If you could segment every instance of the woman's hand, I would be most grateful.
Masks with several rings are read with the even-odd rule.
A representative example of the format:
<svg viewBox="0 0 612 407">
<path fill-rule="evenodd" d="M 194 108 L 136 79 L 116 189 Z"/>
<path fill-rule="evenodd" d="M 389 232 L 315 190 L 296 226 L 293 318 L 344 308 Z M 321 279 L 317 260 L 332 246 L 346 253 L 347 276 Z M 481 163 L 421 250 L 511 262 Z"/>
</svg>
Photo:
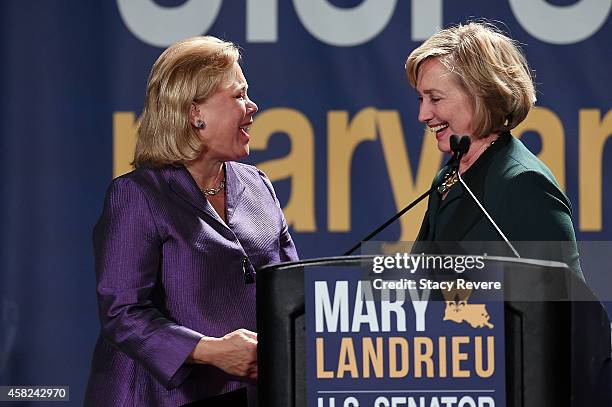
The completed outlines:
<svg viewBox="0 0 612 407">
<path fill-rule="evenodd" d="M 207 364 L 215 366 L 229 374 L 240 377 L 252 379 L 257 379 L 257 334 L 251 331 L 244 329 L 239 329 L 228 334 L 221 338 L 207 337 L 203 337 L 196 346 L 190 356 L 190 361 L 194 363 Z"/>
</svg>

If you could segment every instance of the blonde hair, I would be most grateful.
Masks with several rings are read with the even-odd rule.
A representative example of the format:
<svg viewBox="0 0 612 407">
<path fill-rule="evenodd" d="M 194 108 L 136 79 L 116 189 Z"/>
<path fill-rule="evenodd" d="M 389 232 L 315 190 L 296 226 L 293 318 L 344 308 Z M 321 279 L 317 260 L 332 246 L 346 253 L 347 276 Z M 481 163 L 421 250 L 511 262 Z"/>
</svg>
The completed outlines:
<svg viewBox="0 0 612 407">
<path fill-rule="evenodd" d="M 410 85 L 416 87 L 419 68 L 426 59 L 437 58 L 449 71 L 457 74 L 461 83 L 473 100 L 474 116 L 472 126 L 475 137 L 484 137 L 491 133 L 507 131 L 515 127 L 524 120 L 536 100 L 535 88 L 531 71 L 525 58 L 518 44 L 498 30 L 495 26 L 487 22 L 469 22 L 464 25 L 460 24 L 437 32 L 409 55 L 405 67 Z"/>
<path fill-rule="evenodd" d="M 153 65 L 148 81 L 143 110 L 138 122 L 136 150 L 132 166 L 137 167 L 146 162 L 158 166 L 166 164 L 175 164 L 197 158 L 201 151 L 202 145 L 197 130 L 190 124 L 189 113 L 192 102 L 203 102 L 219 88 L 240 58 L 238 46 L 211 36 L 199 36 L 180 41 L 172 45 L 163 52 Z"/>
</svg>

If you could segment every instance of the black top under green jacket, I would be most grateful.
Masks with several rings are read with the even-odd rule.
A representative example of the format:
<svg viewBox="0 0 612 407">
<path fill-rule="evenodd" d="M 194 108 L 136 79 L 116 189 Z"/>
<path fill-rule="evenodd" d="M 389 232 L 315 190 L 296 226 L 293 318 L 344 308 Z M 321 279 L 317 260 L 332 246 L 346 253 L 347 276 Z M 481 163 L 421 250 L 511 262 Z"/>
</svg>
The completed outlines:
<svg viewBox="0 0 612 407">
<path fill-rule="evenodd" d="M 510 242 L 514 242 L 521 257 L 565 262 L 574 271 L 581 274 L 571 215 L 571 204 L 559 186 L 550 170 L 518 140 L 508 133 L 504 133 L 477 160 L 462 176 L 464 180 Z M 503 240 L 462 185 L 458 182 L 449 190 L 445 200 L 436 190 L 430 194 L 427 211 L 417 238 L 419 242 L 431 241 L 440 242 L 473 241 L 485 242 Z M 447 172 L 444 168 L 434 180 L 434 184 Z"/>
</svg>

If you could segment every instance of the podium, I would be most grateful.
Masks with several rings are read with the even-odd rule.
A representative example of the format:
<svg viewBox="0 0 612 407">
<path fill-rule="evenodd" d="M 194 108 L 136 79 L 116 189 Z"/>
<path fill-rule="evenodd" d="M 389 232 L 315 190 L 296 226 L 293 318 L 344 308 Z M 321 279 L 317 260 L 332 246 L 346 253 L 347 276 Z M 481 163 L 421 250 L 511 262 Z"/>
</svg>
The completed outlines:
<svg viewBox="0 0 612 407">
<path fill-rule="evenodd" d="M 563 263 L 500 257 L 491 257 L 486 260 L 496 264 L 503 270 L 504 293 L 505 369 L 505 381 L 506 407 L 611 406 L 610 341 L 610 322 L 605 310 L 583 281 L 568 269 Z M 304 295 L 304 274 L 310 269 L 329 267 L 353 268 L 355 273 L 361 273 L 365 264 L 372 263 L 374 256 L 352 256 L 323 258 L 279 264 L 262 268 L 257 274 L 258 376 L 259 405 L 269 407 L 306 407 L 306 323 Z"/>
</svg>

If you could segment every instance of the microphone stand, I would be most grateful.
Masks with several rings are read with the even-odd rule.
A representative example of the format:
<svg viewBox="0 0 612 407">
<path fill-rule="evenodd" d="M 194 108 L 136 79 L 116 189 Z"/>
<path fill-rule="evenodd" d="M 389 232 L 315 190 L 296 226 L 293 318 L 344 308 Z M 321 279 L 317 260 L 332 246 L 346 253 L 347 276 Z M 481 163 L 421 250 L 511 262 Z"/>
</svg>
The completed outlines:
<svg viewBox="0 0 612 407">
<path fill-rule="evenodd" d="M 476 197 L 474 194 L 464 181 L 459 172 L 457 172 L 458 178 L 463 187 L 467 190 L 470 195 L 475 203 L 476 203 L 483 213 L 487 218 L 491 224 L 509 247 L 517 258 L 521 258 L 518 252 L 504 234 L 489 214 L 488 212 Z"/>
<path fill-rule="evenodd" d="M 349 256 L 360 247 L 362 243 L 368 241 L 390 225 L 419 203 L 432 192 L 438 188 L 446 180 L 446 176 L 443 176 L 441 180 L 420 196 L 392 217 L 390 218 L 380 226 L 357 243 L 342 255 Z M 459 137 L 455 135 L 452 135 L 450 140 L 453 156 L 447 165 L 451 165 L 451 169 L 457 168 L 458 171 L 459 162 L 464 153 L 461 153 L 459 149 Z M 467 148 L 469 149 L 469 144 Z"/>
<path fill-rule="evenodd" d="M 368 241 L 382 231 L 399 218 L 409 210 L 418 204 L 434 190 L 440 186 L 444 180 L 445 177 L 443 177 L 442 182 L 437 183 L 411 203 L 385 222 L 375 230 L 369 234 L 361 240 L 350 249 L 344 253 L 344 257 L 350 255 L 361 246 L 362 243 Z"/>
<path fill-rule="evenodd" d="M 512 251 L 517 258 L 520 258 L 520 255 L 488 213 L 464 181 L 459 171 L 459 166 L 461 159 L 469 150 L 471 142 L 468 136 L 464 136 L 460 138 L 456 135 L 450 136 L 450 147 L 453 152 L 453 156 L 447 165 L 450 165 L 451 173 L 454 169 L 462 186 L 467 190 L 471 197 L 478 206 L 495 229 Z M 362 243 L 368 241 L 382 231 L 392 223 L 403 215 L 409 210 L 419 203 L 446 180 L 446 175 L 439 182 L 435 184 L 428 190 L 411 203 L 385 222 L 375 230 L 369 234 L 356 244 L 350 249 L 344 253 L 344 257 L 350 255 L 361 246 Z"/>
<path fill-rule="evenodd" d="M 456 163 L 457 167 L 457 174 L 459 181 L 482 212 L 486 217 L 490 224 L 494 227 L 496 231 L 511 250 L 517 258 L 521 258 L 518 252 L 510 242 L 493 219 L 488 212 L 465 182 L 462 177 L 458 169 L 458 166 L 462 156 L 469 151 L 471 141 L 468 136 L 464 136 L 458 141 L 453 139 L 451 135 L 451 148 L 457 155 L 457 159 Z"/>
</svg>

